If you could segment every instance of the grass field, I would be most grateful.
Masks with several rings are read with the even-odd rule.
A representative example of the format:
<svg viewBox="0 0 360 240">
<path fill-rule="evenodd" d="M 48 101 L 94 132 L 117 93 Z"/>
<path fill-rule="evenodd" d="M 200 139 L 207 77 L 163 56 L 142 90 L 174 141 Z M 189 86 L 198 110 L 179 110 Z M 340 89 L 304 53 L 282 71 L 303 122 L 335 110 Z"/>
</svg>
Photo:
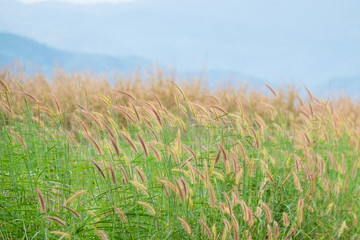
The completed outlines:
<svg viewBox="0 0 360 240">
<path fill-rule="evenodd" d="M 275 92 L 270 86 L 263 86 L 268 91 L 264 93 L 238 89 L 224 88 L 211 92 L 200 82 L 186 83 L 158 71 L 152 74 L 146 84 L 139 76 L 117 79 L 113 86 L 100 78 L 84 74 L 70 75 L 59 72 L 50 84 L 41 76 L 28 76 L 7 70 L 0 73 L 0 183 L 0 239 L 242 239 L 360 239 L 360 227 L 357 219 L 360 209 L 359 147 L 360 143 L 359 114 L 360 105 L 346 99 L 320 100 L 310 93 L 301 99 L 295 90 L 288 89 Z"/>
</svg>

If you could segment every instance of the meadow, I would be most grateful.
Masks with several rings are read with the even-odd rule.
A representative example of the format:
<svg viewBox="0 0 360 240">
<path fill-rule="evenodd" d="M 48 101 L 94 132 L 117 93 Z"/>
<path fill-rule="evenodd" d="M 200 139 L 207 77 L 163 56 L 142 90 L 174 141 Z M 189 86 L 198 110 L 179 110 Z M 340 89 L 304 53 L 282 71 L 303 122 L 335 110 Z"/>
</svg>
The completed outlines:
<svg viewBox="0 0 360 240">
<path fill-rule="evenodd" d="M 305 97 L 292 88 L 276 89 L 264 84 L 264 91 L 249 90 L 245 87 L 221 87 L 211 92 L 201 80 L 183 81 L 158 69 L 151 72 L 145 77 L 137 74 L 115 78 L 115 84 L 110 84 L 105 77 L 85 73 L 69 74 L 58 71 L 50 83 L 42 74 L 28 76 L 20 71 L 5 69 L 0 72 L 0 239 L 248 239 L 360 239 L 360 226 L 356 218 L 360 213 L 360 152 L 360 105 L 346 98 L 320 99 L 308 92 Z"/>
</svg>

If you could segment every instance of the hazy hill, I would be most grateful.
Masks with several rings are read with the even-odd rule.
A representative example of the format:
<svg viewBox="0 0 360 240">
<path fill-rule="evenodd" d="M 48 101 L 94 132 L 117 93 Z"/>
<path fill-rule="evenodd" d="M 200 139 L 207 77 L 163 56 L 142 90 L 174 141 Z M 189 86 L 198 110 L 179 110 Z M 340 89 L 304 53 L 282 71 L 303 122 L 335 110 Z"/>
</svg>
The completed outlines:
<svg viewBox="0 0 360 240">
<path fill-rule="evenodd" d="M 10 33 L 0 33 L 0 65 L 7 64 L 11 64 L 19 60 L 25 67 L 26 72 L 40 71 L 51 76 L 55 67 L 60 67 L 70 72 L 79 71 L 92 71 L 98 73 L 105 73 L 109 74 L 116 73 L 127 73 L 139 69 L 146 69 L 152 66 L 150 61 L 137 57 L 129 56 L 121 57 L 98 54 L 75 53 L 57 49 L 31 39 Z M 282 83 L 262 78 L 257 78 L 242 72 L 226 70 L 206 69 L 203 71 L 180 71 L 178 74 L 188 79 L 192 79 L 192 77 L 199 77 L 207 79 L 210 89 L 220 85 L 226 86 L 229 83 L 237 85 L 239 79 L 244 83 L 251 83 L 251 87 L 259 88 L 265 82 L 273 85 L 273 87 L 282 86 Z M 322 96 L 326 96 L 332 93 L 339 93 L 348 94 L 358 99 L 360 95 L 360 77 L 355 75 L 354 77 L 343 77 L 333 78 L 327 81 L 319 81 L 312 89 L 314 93 Z M 302 83 L 292 83 L 293 86 L 301 87 Z"/>
<path fill-rule="evenodd" d="M 79 5 L 61 1 L 42 1 L 35 4 L 26 4 L 13 0 L 0 0 L 0 31 L 13 33 L 33 38 L 56 48 L 76 52 L 84 52 L 120 56 L 133 55 L 154 61 L 159 64 L 175 66 L 178 70 L 200 71 L 205 64 L 208 70 L 235 71 L 248 75 L 270 80 L 272 85 L 295 84 L 301 86 L 305 84 L 311 89 L 318 89 L 319 85 L 328 85 L 329 80 L 335 77 L 348 78 L 360 75 L 359 65 L 360 59 L 360 1 L 352 0 L 347 1 L 307 0 L 293 2 L 277 0 L 273 1 L 257 0 L 253 1 L 239 0 L 220 1 L 212 0 L 137 0 L 125 3 L 113 4 L 97 4 Z"/>
<path fill-rule="evenodd" d="M 19 61 L 24 64 L 27 71 L 37 71 L 39 70 L 47 74 L 52 73 L 54 67 L 61 67 L 68 71 L 78 71 L 89 70 L 100 73 L 103 72 L 109 73 L 114 72 L 128 72 L 141 66 L 145 67 L 150 64 L 148 61 L 141 58 L 129 56 L 127 57 L 118 57 L 94 54 L 74 53 L 68 51 L 64 51 L 53 48 L 28 38 L 8 33 L 0 33 L 0 64 L 10 64 L 16 61 Z"/>
<path fill-rule="evenodd" d="M 77 71 L 90 70 L 99 73 L 110 73 L 129 72 L 139 67 L 145 69 L 151 66 L 149 61 L 136 57 L 118 57 L 96 54 L 73 53 L 69 51 L 62 51 L 28 38 L 9 33 L 0 33 L 0 64 L 11 64 L 16 61 L 20 61 L 25 66 L 25 70 L 29 72 L 34 71 L 40 71 L 50 75 L 53 71 L 55 67 L 61 67 L 68 71 Z M 209 86 L 212 87 L 228 83 L 236 83 L 238 79 L 246 82 L 261 83 L 262 81 L 242 73 L 235 71 L 205 70 L 205 73 L 197 71 L 182 71 L 177 73 L 186 78 L 199 77 L 206 78 L 209 82 Z"/>
<path fill-rule="evenodd" d="M 360 76 L 353 76 L 355 77 L 338 78 L 334 78 L 329 81 L 328 86 L 329 92 L 344 95 L 349 95 L 355 99 L 360 99 Z"/>
</svg>

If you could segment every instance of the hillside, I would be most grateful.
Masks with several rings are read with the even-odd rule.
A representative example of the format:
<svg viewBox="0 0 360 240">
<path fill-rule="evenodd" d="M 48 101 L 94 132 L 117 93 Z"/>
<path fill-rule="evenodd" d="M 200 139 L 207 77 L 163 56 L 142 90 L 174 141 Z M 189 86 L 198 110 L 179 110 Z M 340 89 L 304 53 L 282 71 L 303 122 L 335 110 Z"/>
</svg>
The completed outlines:
<svg viewBox="0 0 360 240">
<path fill-rule="evenodd" d="M 150 65 L 148 61 L 140 58 L 131 56 L 123 57 L 119 57 L 103 55 L 80 53 L 75 53 L 59 50 L 25 37 L 20 36 L 8 33 L 0 33 L 0 64 L 11 64 L 15 61 L 20 61 L 26 67 L 26 71 L 30 71 L 39 70 L 50 75 L 55 67 L 61 67 L 68 71 L 79 71 L 90 70 L 99 73 L 129 72 L 140 66 Z"/>
<path fill-rule="evenodd" d="M 329 85 L 328 87 L 330 92 L 338 93 L 344 95 L 349 95 L 355 98 L 359 99 L 360 93 L 359 91 L 360 87 L 360 76 L 352 76 L 354 77 L 338 78 L 334 78 L 329 81 Z"/>
<path fill-rule="evenodd" d="M 222 2 L 210 0 L 188 1 L 177 0 L 169 1 L 159 0 L 137 1 L 115 4 L 74 5 L 66 1 L 42 1 L 35 4 L 24 4 L 20 1 L 0 0 L 0 31 L 14 33 L 35 39 L 59 49 L 66 49 L 73 52 L 86 52 L 120 56 L 135 55 L 155 62 L 162 65 L 174 65 L 178 70 L 196 71 L 203 70 L 204 65 L 209 69 L 237 71 L 252 76 L 271 81 L 272 86 L 292 83 L 316 90 L 328 85 L 329 79 L 359 76 L 360 49 L 358 43 L 360 39 L 359 29 L 360 17 L 360 1 L 300 1 L 295 3 L 283 1 L 230 1 Z"/>
<path fill-rule="evenodd" d="M 78 53 L 58 49 L 25 37 L 9 33 L 0 33 L 0 66 L 7 65 L 19 61 L 25 66 L 24 70 L 28 73 L 41 71 L 50 77 L 56 67 L 62 68 L 67 72 L 76 72 L 91 71 L 100 74 L 105 73 L 108 77 L 115 73 L 123 73 L 128 74 L 140 69 L 147 69 L 151 66 L 151 62 L 141 57 L 129 56 L 112 56 L 100 54 Z M 179 71 L 175 74 L 190 80 L 192 77 L 205 78 L 210 88 L 214 89 L 218 86 L 225 86 L 229 84 L 237 85 L 239 80 L 244 83 L 249 83 L 250 87 L 257 88 L 265 82 L 272 84 L 276 88 L 285 84 L 281 81 L 276 81 L 252 76 L 242 72 L 231 70 L 205 69 L 202 71 Z M 332 78 L 327 81 L 316 82 L 307 86 L 320 96 L 328 96 L 332 94 L 346 94 L 355 99 L 359 98 L 360 79 L 358 76 L 351 77 L 342 77 Z M 291 85 L 297 88 L 302 87 L 302 82 L 295 82 Z M 162 64 L 162 68 L 167 67 Z"/>
<path fill-rule="evenodd" d="M 53 72 L 55 67 L 62 67 L 66 72 L 83 71 L 89 70 L 98 73 L 106 73 L 107 77 L 114 73 L 129 73 L 139 68 L 147 69 L 151 65 L 150 61 L 137 57 L 132 56 L 120 57 L 96 54 L 74 53 L 69 51 L 65 51 L 57 49 L 22 36 L 8 33 L 0 33 L 0 65 L 7 64 L 12 64 L 16 61 L 20 61 L 25 67 L 26 72 L 40 71 L 50 76 Z M 211 88 L 231 82 L 235 83 L 239 80 L 252 83 L 252 85 L 257 85 L 263 82 L 258 79 L 236 71 L 216 70 L 206 70 L 206 74 L 199 71 L 183 71 L 176 73 L 188 79 L 192 78 L 193 76 L 204 77 L 207 79 Z"/>
</svg>

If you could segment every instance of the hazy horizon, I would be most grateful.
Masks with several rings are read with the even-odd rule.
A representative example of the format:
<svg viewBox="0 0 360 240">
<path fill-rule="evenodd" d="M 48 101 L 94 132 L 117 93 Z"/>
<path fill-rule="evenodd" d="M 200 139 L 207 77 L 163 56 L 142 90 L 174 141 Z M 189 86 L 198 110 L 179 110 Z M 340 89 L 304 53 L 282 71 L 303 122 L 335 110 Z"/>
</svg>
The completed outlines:
<svg viewBox="0 0 360 240">
<path fill-rule="evenodd" d="M 306 84 L 314 88 L 329 85 L 331 80 L 353 79 L 360 80 L 360 70 L 357 65 L 360 60 L 360 14 L 360 3 L 356 1 L 339 2 L 335 1 L 311 1 L 291 2 L 258 0 L 249 2 L 243 1 L 189 1 L 139 0 L 135 1 L 119 0 L 61 0 L 57 1 L 37 0 L 24 0 L 20 1 L 0 0 L 0 31 L 22 35 L 59 49 L 74 52 L 101 54 L 116 56 L 136 56 L 164 66 L 172 66 L 180 70 L 189 71 L 208 70 L 236 72 L 264 80 L 274 84 Z"/>
</svg>

